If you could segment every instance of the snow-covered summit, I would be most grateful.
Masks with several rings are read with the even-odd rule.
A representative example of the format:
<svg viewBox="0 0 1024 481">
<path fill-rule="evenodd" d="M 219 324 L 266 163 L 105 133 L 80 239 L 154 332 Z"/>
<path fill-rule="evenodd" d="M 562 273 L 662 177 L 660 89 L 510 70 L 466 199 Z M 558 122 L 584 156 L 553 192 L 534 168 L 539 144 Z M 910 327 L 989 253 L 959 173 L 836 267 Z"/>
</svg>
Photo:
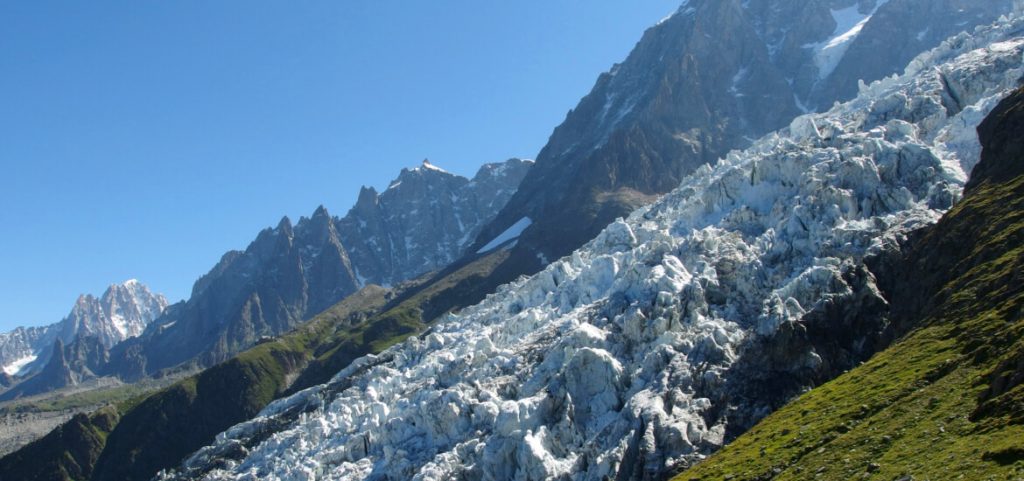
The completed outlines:
<svg viewBox="0 0 1024 481">
<path fill-rule="evenodd" d="M 123 340 L 140 335 L 148 324 L 158 317 L 168 307 L 168 302 L 163 295 L 153 293 L 143 284 L 134 278 L 122 283 L 110 285 L 99 298 L 86 294 L 77 299 L 70 313 L 62 321 L 42 327 L 20 327 L 8 333 L 0 333 L 0 368 L 9 374 L 25 374 L 21 371 L 38 365 L 33 363 L 41 356 L 45 356 L 56 340 L 60 339 L 65 344 L 70 344 L 77 337 L 95 337 L 107 348 Z"/>
<path fill-rule="evenodd" d="M 328 383 L 271 404 L 258 418 L 233 428 L 185 462 L 182 473 L 164 478 L 243 479 L 585 480 L 657 478 L 677 463 L 695 460 L 721 446 L 731 411 L 757 417 L 757 405 L 716 405 L 743 357 L 743 347 L 853 290 L 844 273 L 860 264 L 866 255 L 892 247 L 905 232 L 933 222 L 958 199 L 966 173 L 976 161 L 979 149 L 974 127 L 1005 93 L 1017 86 L 1022 74 L 1024 20 L 1015 17 L 953 38 L 915 60 L 904 75 L 863 87 L 858 98 L 822 114 L 799 117 L 790 127 L 693 174 L 659 202 L 609 226 L 586 246 L 534 276 L 507 285 L 478 305 L 445 319 L 427 334 L 353 363 Z M 811 367 L 824 360 L 811 350 L 799 360 Z"/>
</svg>

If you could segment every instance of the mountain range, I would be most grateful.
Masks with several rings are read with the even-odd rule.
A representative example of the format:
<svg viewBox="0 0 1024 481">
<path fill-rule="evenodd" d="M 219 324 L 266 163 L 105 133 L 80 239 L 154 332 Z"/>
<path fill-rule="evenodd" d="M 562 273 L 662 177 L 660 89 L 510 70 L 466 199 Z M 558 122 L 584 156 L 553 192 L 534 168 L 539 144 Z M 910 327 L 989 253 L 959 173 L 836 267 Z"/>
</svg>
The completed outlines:
<svg viewBox="0 0 1024 481">
<path fill-rule="evenodd" d="M 878 359 L 915 359 L 901 339 L 921 333 L 941 306 L 960 309 L 954 325 L 990 329 L 972 317 L 982 308 L 949 293 L 944 285 L 986 281 L 985 292 L 1001 293 L 1013 274 L 956 276 L 1019 251 L 1013 217 L 1016 148 L 1013 98 L 997 108 L 1022 78 L 1021 6 L 1009 0 L 687 0 L 675 13 L 647 31 L 627 59 L 603 75 L 554 132 L 535 162 L 516 160 L 483 166 L 472 180 L 454 176 L 428 162 L 404 171 L 382 193 L 365 187 L 347 216 L 334 219 L 322 206 L 310 217 L 262 231 L 245 251 L 232 251 L 194 285 L 191 299 L 169 307 L 136 337 L 112 345 L 58 345 L 54 364 L 129 380 L 212 366 L 150 395 L 78 416 L 38 441 L 0 460 L 0 479 L 503 479 L 661 479 L 696 465 L 683 479 L 805 479 L 808 472 L 913 479 L 908 463 L 846 465 L 840 454 L 875 441 L 867 415 L 877 411 L 872 398 L 887 399 L 888 381 L 863 374 Z M 991 379 L 970 419 L 997 434 L 984 457 L 949 448 L 950 457 L 1012 467 L 1024 450 L 1011 440 L 1020 378 L 1011 321 L 996 340 L 964 338 L 965 345 L 986 348 L 975 374 Z M 956 370 L 941 349 L 914 370 L 930 382 Z M 975 224 L 960 209 L 982 207 L 993 243 L 963 239 Z M 713 453 L 735 441 L 738 464 Z M 947 398 L 932 394 L 940 405 L 971 389 L 956 383 Z M 872 391 L 854 394 L 849 378 L 867 379 Z M 888 379 L 905 389 L 916 386 L 896 371 Z M 42 379 L 70 372 L 47 365 Z M 836 440 L 861 432 L 857 447 Z M 892 457 L 928 459 L 892 449 Z M 839 395 L 865 401 L 848 407 Z M 1022 312 L 1010 302 L 1007 320 Z M 997 472 L 987 464 L 970 473 Z M 816 424 L 799 425 L 813 411 Z M 904 436 L 894 427 L 883 436 Z"/>
<path fill-rule="evenodd" d="M 294 224 L 285 216 L 275 228 L 262 230 L 245 251 L 229 251 L 212 270 L 195 282 L 189 300 L 169 306 L 164 298 L 152 295 L 136 280 L 112 287 L 99 299 L 81 296 L 70 315 L 60 323 L 42 328 L 21 328 L 0 337 L 0 350 L 7 374 L 36 378 L 1 394 L 0 400 L 47 392 L 98 376 L 114 376 L 126 381 L 135 381 L 164 372 L 210 366 L 254 344 L 259 339 L 282 334 L 370 283 L 391 285 L 443 268 L 462 255 L 481 227 L 505 205 L 533 161 L 514 159 L 482 166 L 472 179 L 451 174 L 425 160 L 420 167 L 404 169 L 383 193 L 364 187 L 355 206 L 342 218 L 332 217 L 323 206 Z"/>
<path fill-rule="evenodd" d="M 207 366 L 223 361 L 262 338 L 281 334 L 357 291 L 367 283 L 390 284 L 403 282 L 443 267 L 462 254 L 477 232 L 507 201 L 533 162 L 513 159 L 503 163 L 484 165 L 472 180 L 454 175 L 424 161 L 420 167 L 403 170 L 384 192 L 378 194 L 371 188 L 363 188 L 356 204 L 344 218 L 333 218 L 323 206 L 294 224 L 285 216 L 275 228 L 263 230 L 244 251 L 229 251 L 211 271 L 196 282 L 189 300 L 172 306 L 139 337 L 113 347 L 105 372 L 131 381 L 184 365 Z"/>
</svg>

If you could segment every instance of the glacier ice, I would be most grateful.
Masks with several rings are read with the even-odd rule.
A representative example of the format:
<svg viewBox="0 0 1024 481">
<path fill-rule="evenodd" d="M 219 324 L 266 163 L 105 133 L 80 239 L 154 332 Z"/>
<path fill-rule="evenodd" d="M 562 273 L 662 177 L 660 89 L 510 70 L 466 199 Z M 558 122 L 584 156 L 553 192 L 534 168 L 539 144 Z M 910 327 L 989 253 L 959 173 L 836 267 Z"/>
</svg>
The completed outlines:
<svg viewBox="0 0 1024 481">
<path fill-rule="evenodd" d="M 788 128 L 697 172 L 658 202 L 612 224 L 586 246 L 535 275 L 504 286 L 480 304 L 444 318 L 428 332 L 374 356 L 362 357 L 327 383 L 270 404 L 259 417 L 230 429 L 163 478 L 306 480 L 553 480 L 649 479 L 677 464 L 695 461 L 723 445 L 726 421 L 706 394 L 722 388 L 745 343 L 770 334 L 824 302 L 850 291 L 841 271 L 911 230 L 934 222 L 956 202 L 980 148 L 973 129 L 989 109 L 1021 79 L 1024 22 L 1017 16 L 951 39 L 915 60 L 903 75 L 863 86 L 858 97 L 825 113 L 800 117 Z"/>
</svg>

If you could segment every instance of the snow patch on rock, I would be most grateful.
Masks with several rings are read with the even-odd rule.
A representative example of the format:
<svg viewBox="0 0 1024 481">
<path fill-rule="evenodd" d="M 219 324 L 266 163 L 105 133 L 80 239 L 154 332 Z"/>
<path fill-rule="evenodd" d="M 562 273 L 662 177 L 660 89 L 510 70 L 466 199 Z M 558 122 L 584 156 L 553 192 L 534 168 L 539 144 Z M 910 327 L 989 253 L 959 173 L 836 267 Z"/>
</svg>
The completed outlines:
<svg viewBox="0 0 1024 481">
<path fill-rule="evenodd" d="M 17 375 L 21 372 L 24 367 L 36 360 L 38 356 L 34 354 L 29 354 L 6 365 L 2 369 L 3 371 L 12 376 Z"/>
<path fill-rule="evenodd" d="M 485 253 L 518 238 L 526 228 L 532 225 L 532 220 L 527 217 L 523 217 L 503 232 L 489 242 L 477 251 L 477 254 Z"/>
<path fill-rule="evenodd" d="M 844 56 L 849 47 L 872 17 L 879 7 L 887 2 L 887 0 L 879 0 L 869 13 L 860 13 L 860 4 L 859 1 L 848 7 L 832 10 L 832 16 L 836 24 L 836 28 L 830 38 L 818 43 L 811 44 L 804 46 L 812 49 L 814 62 L 818 69 L 818 75 L 821 80 L 830 76 Z"/>
</svg>

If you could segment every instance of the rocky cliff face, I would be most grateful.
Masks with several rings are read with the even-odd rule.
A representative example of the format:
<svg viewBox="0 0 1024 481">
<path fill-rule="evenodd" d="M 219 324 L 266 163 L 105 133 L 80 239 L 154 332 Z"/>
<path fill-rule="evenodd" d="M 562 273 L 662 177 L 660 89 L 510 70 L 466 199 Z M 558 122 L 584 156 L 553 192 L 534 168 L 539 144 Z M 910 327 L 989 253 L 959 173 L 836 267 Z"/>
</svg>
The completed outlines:
<svg viewBox="0 0 1024 481">
<path fill-rule="evenodd" d="M 52 344 L 56 329 L 53 325 L 42 327 L 19 327 L 10 332 L 0 334 L 0 364 L 4 373 L 11 376 L 17 374 L 38 357 L 38 352 L 45 348 L 45 344 Z"/>
<path fill-rule="evenodd" d="M 1024 19 L 1017 17 L 956 37 L 911 62 L 905 75 L 865 86 L 856 99 L 818 115 L 801 116 L 783 130 L 696 172 L 656 203 L 612 224 L 585 246 L 537 274 L 505 286 L 479 304 L 444 318 L 425 335 L 355 361 L 328 383 L 272 403 L 257 418 L 230 429 L 163 479 L 509 479 L 638 480 L 661 479 L 672 465 L 690 463 L 721 447 L 731 425 L 768 415 L 773 399 L 736 396 L 733 380 L 780 371 L 794 372 L 792 394 L 819 381 L 814 376 L 855 359 L 864 352 L 844 335 L 850 316 L 833 306 L 861 306 L 867 318 L 886 305 L 864 263 L 871 256 L 897 248 L 907 233 L 932 224 L 955 203 L 981 148 L 973 130 L 1006 93 L 1016 88 L 1024 70 Z M 833 342 L 808 342 L 766 358 L 757 344 L 809 328 L 823 332 L 836 326 Z M 949 84 L 961 85 L 958 103 L 950 103 Z"/>
<path fill-rule="evenodd" d="M 73 344 L 77 338 L 94 338 L 106 349 L 126 339 L 140 335 L 148 324 L 162 314 L 169 302 L 161 295 L 152 293 L 147 287 L 136 280 L 130 280 L 124 283 L 111 285 L 99 298 L 89 295 L 80 296 L 68 316 L 58 323 L 43 327 L 19 328 L 9 333 L 0 334 L 0 365 L 11 375 L 21 372 L 26 374 L 45 366 L 55 340 L 60 340 L 63 345 Z"/>
<path fill-rule="evenodd" d="M 131 380 L 190 360 L 204 366 L 216 363 L 253 344 L 261 336 L 272 336 L 287 330 L 357 290 L 358 281 L 331 217 L 325 208 L 321 207 L 309 218 L 302 218 L 295 226 L 286 216 L 274 229 L 264 229 L 244 252 L 230 252 L 205 276 L 196 282 L 190 299 L 172 307 L 141 336 L 116 346 L 111 352 L 111 366 L 105 371 Z"/>
<path fill-rule="evenodd" d="M 363 188 L 356 204 L 345 217 L 337 220 L 337 227 L 362 282 L 383 285 L 391 285 L 446 266 L 461 256 L 485 224 L 490 221 L 512 196 L 534 162 L 516 159 L 504 162 L 484 165 L 472 179 L 454 175 L 425 161 L 420 167 L 403 170 L 384 192 L 378 193 L 372 188 Z"/>
<path fill-rule="evenodd" d="M 493 223 L 484 229 L 474 245 L 477 249 L 525 217 L 534 222 L 523 232 L 512 259 L 530 272 L 582 245 L 611 221 L 677 186 L 684 176 L 767 133 L 785 126 L 795 115 L 853 97 L 859 80 L 871 81 L 901 71 L 910 59 L 953 33 L 992 21 L 1010 8 L 1011 0 L 976 2 L 965 0 L 808 0 L 689 0 L 671 17 L 647 31 L 627 60 L 599 78 L 595 86 L 555 131 L 515 195 Z"/>
<path fill-rule="evenodd" d="M 0 401 L 6 401 L 26 396 L 30 396 L 80 384 L 82 382 L 96 377 L 95 373 L 105 365 L 109 358 L 108 348 L 98 336 L 80 336 L 65 346 L 59 337 L 50 350 L 48 359 L 39 371 L 24 381 L 16 385 L 11 389 L 0 394 Z"/>
</svg>

